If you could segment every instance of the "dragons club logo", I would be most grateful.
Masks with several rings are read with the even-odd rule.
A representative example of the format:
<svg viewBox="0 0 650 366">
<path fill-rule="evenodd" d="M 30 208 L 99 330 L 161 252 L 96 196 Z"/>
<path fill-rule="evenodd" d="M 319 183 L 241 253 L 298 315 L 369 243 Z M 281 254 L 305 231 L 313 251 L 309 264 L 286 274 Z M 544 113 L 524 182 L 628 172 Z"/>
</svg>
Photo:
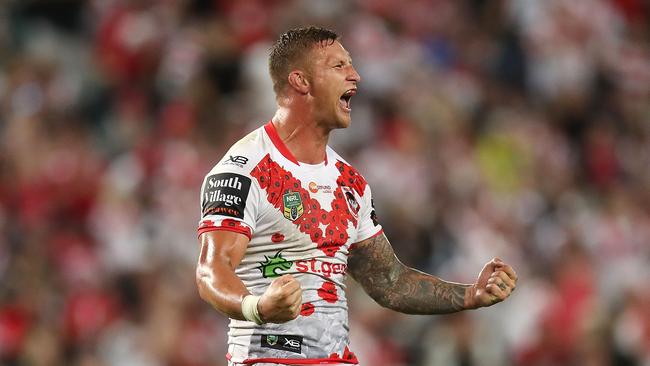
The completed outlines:
<svg viewBox="0 0 650 366">
<path fill-rule="evenodd" d="M 279 252 L 274 255 L 275 256 L 269 257 L 265 255 L 265 261 L 259 263 L 261 267 L 258 267 L 262 273 L 263 278 L 269 278 L 278 277 L 282 275 L 279 271 L 287 271 L 293 266 L 293 262 L 286 259 L 282 257 L 281 252 Z"/>
</svg>

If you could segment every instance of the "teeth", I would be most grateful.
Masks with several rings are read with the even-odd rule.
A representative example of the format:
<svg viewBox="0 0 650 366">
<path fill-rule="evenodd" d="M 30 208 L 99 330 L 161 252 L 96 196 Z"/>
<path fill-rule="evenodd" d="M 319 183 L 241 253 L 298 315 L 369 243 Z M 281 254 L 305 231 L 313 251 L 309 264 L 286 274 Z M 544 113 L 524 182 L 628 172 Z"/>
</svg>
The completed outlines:
<svg viewBox="0 0 650 366">
<path fill-rule="evenodd" d="M 342 102 L 344 107 L 349 110 L 350 109 L 351 109 L 350 105 L 351 97 L 355 95 L 356 94 L 356 90 L 354 89 L 349 89 L 351 90 L 347 90 L 340 98 L 340 99 Z"/>
<path fill-rule="evenodd" d="M 354 89 L 349 89 L 351 90 L 347 90 L 344 94 L 343 92 L 343 97 L 350 97 L 356 94 L 356 90 Z"/>
</svg>

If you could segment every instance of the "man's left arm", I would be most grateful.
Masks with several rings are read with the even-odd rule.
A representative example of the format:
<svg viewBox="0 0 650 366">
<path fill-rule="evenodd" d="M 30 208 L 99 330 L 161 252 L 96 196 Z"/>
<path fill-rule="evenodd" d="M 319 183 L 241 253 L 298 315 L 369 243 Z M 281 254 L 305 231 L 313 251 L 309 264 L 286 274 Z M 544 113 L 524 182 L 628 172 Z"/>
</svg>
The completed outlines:
<svg viewBox="0 0 650 366">
<path fill-rule="evenodd" d="M 517 276 L 513 269 L 496 257 L 485 265 L 474 284 L 462 284 L 449 282 L 406 266 L 395 256 L 393 249 L 384 234 L 380 234 L 355 244 L 350 250 L 348 260 L 348 272 L 376 302 L 382 306 L 399 312 L 411 314 L 443 314 L 493 305 L 506 299 L 516 287 Z"/>
</svg>

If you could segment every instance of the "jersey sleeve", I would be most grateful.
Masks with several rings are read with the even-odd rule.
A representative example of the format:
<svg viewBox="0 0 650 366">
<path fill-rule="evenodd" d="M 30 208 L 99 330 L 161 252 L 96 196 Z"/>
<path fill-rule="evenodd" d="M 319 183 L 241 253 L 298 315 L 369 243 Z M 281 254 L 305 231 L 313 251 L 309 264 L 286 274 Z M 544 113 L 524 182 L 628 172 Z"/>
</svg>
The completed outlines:
<svg viewBox="0 0 650 366">
<path fill-rule="evenodd" d="M 260 189 L 256 182 L 250 176 L 250 160 L 248 156 L 230 154 L 229 153 L 207 174 L 203 181 L 201 192 L 201 217 L 198 229 L 198 235 L 215 230 L 225 230 L 245 234 L 250 240 L 256 228 L 256 219 L 259 207 Z"/>
<path fill-rule="evenodd" d="M 383 230 L 381 225 L 379 224 L 375 210 L 370 187 L 369 185 L 365 188 L 365 193 L 361 198 L 361 207 L 359 211 L 359 218 L 357 238 L 356 242 L 359 242 L 380 234 Z"/>
</svg>

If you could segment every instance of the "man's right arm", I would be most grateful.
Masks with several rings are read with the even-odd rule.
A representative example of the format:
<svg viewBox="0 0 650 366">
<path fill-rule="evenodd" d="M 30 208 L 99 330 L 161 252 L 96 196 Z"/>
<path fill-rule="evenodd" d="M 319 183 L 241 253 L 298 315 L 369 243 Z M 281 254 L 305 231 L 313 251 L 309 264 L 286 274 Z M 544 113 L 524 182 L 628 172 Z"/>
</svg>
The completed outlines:
<svg viewBox="0 0 650 366">
<path fill-rule="evenodd" d="M 248 237 L 242 234 L 224 230 L 215 230 L 200 234 L 200 253 L 196 271 L 196 282 L 201 298 L 223 314 L 233 319 L 246 320 L 242 312 L 242 300 L 250 293 L 239 277 L 235 273 L 235 269 L 241 261 L 245 253 L 249 241 Z M 294 319 L 298 316 L 302 300 L 302 292 L 299 282 L 290 275 L 285 275 L 273 281 L 261 297 L 258 304 L 258 310 L 263 322 L 281 323 Z"/>
<path fill-rule="evenodd" d="M 246 250 L 249 240 L 245 235 L 225 230 L 216 230 L 200 234 L 200 253 L 196 271 L 196 281 L 200 296 L 214 308 L 232 319 L 245 320 L 242 313 L 241 304 L 244 297 L 250 294 L 244 284 L 236 275 L 234 271 L 241 261 Z"/>
</svg>

